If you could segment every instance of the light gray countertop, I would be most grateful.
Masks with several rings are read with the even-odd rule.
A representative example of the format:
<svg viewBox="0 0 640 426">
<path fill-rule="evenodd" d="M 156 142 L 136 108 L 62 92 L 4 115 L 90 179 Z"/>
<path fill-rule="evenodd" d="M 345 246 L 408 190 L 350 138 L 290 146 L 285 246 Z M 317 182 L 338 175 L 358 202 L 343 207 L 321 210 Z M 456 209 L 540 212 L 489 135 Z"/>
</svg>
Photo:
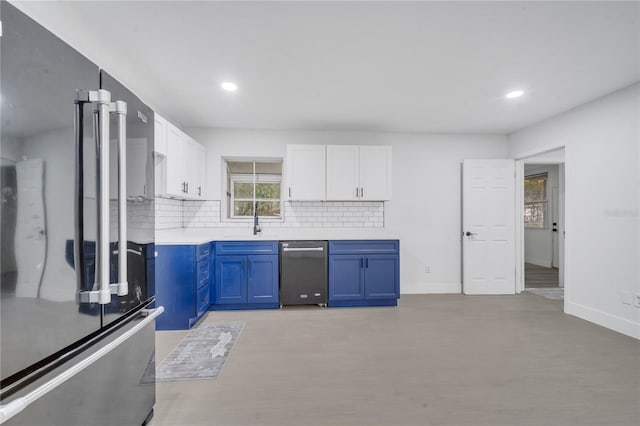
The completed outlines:
<svg viewBox="0 0 640 426">
<path fill-rule="evenodd" d="M 282 229 L 272 228 L 264 230 L 259 236 L 252 235 L 252 229 L 242 228 L 181 228 L 177 229 L 156 230 L 155 236 L 156 244 L 164 245 L 201 244 L 213 241 L 249 241 L 260 240 L 264 241 L 273 240 L 363 240 L 392 239 L 399 239 L 398 235 L 383 228 L 292 228 Z"/>
</svg>

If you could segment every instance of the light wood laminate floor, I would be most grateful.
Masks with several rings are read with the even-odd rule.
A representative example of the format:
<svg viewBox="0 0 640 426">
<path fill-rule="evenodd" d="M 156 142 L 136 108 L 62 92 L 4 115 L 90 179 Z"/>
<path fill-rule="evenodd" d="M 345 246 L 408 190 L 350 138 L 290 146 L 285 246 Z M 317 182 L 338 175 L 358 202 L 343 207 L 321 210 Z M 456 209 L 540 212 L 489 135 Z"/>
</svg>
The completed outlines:
<svg viewBox="0 0 640 426">
<path fill-rule="evenodd" d="M 559 287 L 559 272 L 558 268 L 549 268 L 527 263 L 525 263 L 525 288 L 542 288 L 551 287 L 555 288 Z"/>
<path fill-rule="evenodd" d="M 519 425 L 572 426 L 605 425 L 638 426 L 640 422 L 640 342 L 633 339 L 562 313 L 562 303 L 528 293 L 513 296 L 403 295 L 398 308 L 286 308 L 282 310 L 210 312 L 204 321 L 243 321 L 246 325 L 219 378 L 211 380 L 158 383 L 156 413 L 150 425 L 451 425 L 460 426 Z M 187 332 L 157 332 L 157 360 L 161 359 L 185 336 Z"/>
</svg>

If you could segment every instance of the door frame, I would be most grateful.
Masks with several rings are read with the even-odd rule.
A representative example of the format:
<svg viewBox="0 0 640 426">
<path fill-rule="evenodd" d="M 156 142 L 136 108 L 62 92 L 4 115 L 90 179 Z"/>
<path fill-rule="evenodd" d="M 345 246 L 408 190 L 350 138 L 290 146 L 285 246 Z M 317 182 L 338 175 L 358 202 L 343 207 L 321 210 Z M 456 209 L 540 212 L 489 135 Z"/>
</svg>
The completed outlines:
<svg viewBox="0 0 640 426">
<path fill-rule="evenodd" d="M 528 163 L 541 164 L 556 164 L 560 166 L 564 166 L 564 171 L 560 172 L 559 193 L 565 193 L 564 199 L 566 200 L 566 145 L 559 145 L 525 153 L 515 158 L 515 176 L 516 224 L 515 246 L 516 252 L 516 293 L 520 293 L 524 291 L 525 287 L 524 278 L 524 262 L 525 258 L 524 253 L 524 224 L 522 218 L 524 214 L 524 165 Z M 567 296 L 567 269 L 566 234 L 560 240 L 559 245 L 560 255 L 559 280 L 564 283 L 565 292 L 564 303 L 566 312 Z M 559 229 L 563 234 L 566 227 L 566 220 L 567 214 L 565 201 L 564 206 L 560 206 L 560 225 Z"/>
<path fill-rule="evenodd" d="M 557 186 L 551 188 L 550 211 L 551 227 L 553 230 L 553 223 L 560 224 L 560 181 Z M 557 231 L 555 232 L 551 231 L 551 267 L 560 269 L 560 230 L 560 226 L 556 224 Z M 560 165 L 558 165 L 558 173 L 560 176 Z M 554 241 L 555 239 L 557 242 L 557 249 Z M 556 257 L 558 258 L 557 262 L 555 261 Z"/>
</svg>

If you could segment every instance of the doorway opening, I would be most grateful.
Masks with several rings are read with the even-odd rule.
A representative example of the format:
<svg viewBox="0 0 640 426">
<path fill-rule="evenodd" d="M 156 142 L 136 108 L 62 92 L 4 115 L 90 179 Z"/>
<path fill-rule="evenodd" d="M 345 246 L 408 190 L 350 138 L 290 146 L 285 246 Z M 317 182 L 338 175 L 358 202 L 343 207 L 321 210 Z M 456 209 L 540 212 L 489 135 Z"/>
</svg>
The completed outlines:
<svg viewBox="0 0 640 426">
<path fill-rule="evenodd" d="M 524 282 L 525 290 L 552 299 L 560 300 L 564 298 L 564 290 L 559 279 L 559 228 L 560 220 L 559 213 L 560 195 L 559 178 L 560 164 L 540 164 L 524 163 L 524 213 L 523 217 L 524 233 Z"/>
<path fill-rule="evenodd" d="M 564 207 L 565 201 L 565 176 L 564 147 L 542 153 L 534 154 L 517 161 L 518 178 L 516 183 L 518 212 L 517 252 L 517 267 L 519 271 L 517 283 L 518 292 L 528 291 L 550 299 L 561 300 L 565 299 L 565 271 L 564 262 L 565 232 Z"/>
</svg>

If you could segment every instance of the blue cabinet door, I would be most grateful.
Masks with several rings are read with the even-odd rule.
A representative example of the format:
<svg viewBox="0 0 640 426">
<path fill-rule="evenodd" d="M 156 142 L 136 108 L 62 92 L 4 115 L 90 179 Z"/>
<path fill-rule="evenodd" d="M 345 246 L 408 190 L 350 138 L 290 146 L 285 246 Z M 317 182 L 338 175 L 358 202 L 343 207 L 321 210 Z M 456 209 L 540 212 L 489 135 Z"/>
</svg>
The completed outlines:
<svg viewBox="0 0 640 426">
<path fill-rule="evenodd" d="M 367 255 L 365 258 L 365 266 L 364 270 L 365 282 L 365 298 L 368 300 L 383 299 L 397 299 L 399 296 L 399 256 L 394 254 L 384 255 Z"/>
<path fill-rule="evenodd" d="M 360 300 L 364 299 L 364 276 L 363 272 L 364 260 L 363 256 L 357 255 L 337 255 L 333 256 L 329 256 L 329 299 L 337 301 L 344 300 Z"/>
<path fill-rule="evenodd" d="M 164 306 L 165 311 L 156 321 L 156 328 L 160 330 L 181 329 L 189 329 L 189 319 L 196 317 L 195 264 L 195 247 L 190 245 L 157 245 L 156 250 L 158 254 L 156 260 L 156 306 Z"/>
<path fill-rule="evenodd" d="M 232 304 L 247 303 L 246 256 L 216 256 L 215 262 L 216 266 L 215 281 L 215 304 Z"/>
<path fill-rule="evenodd" d="M 279 294 L 278 289 L 279 280 L 278 255 L 249 255 L 247 258 L 247 274 L 248 276 L 247 287 L 248 303 L 279 303 Z"/>
</svg>

